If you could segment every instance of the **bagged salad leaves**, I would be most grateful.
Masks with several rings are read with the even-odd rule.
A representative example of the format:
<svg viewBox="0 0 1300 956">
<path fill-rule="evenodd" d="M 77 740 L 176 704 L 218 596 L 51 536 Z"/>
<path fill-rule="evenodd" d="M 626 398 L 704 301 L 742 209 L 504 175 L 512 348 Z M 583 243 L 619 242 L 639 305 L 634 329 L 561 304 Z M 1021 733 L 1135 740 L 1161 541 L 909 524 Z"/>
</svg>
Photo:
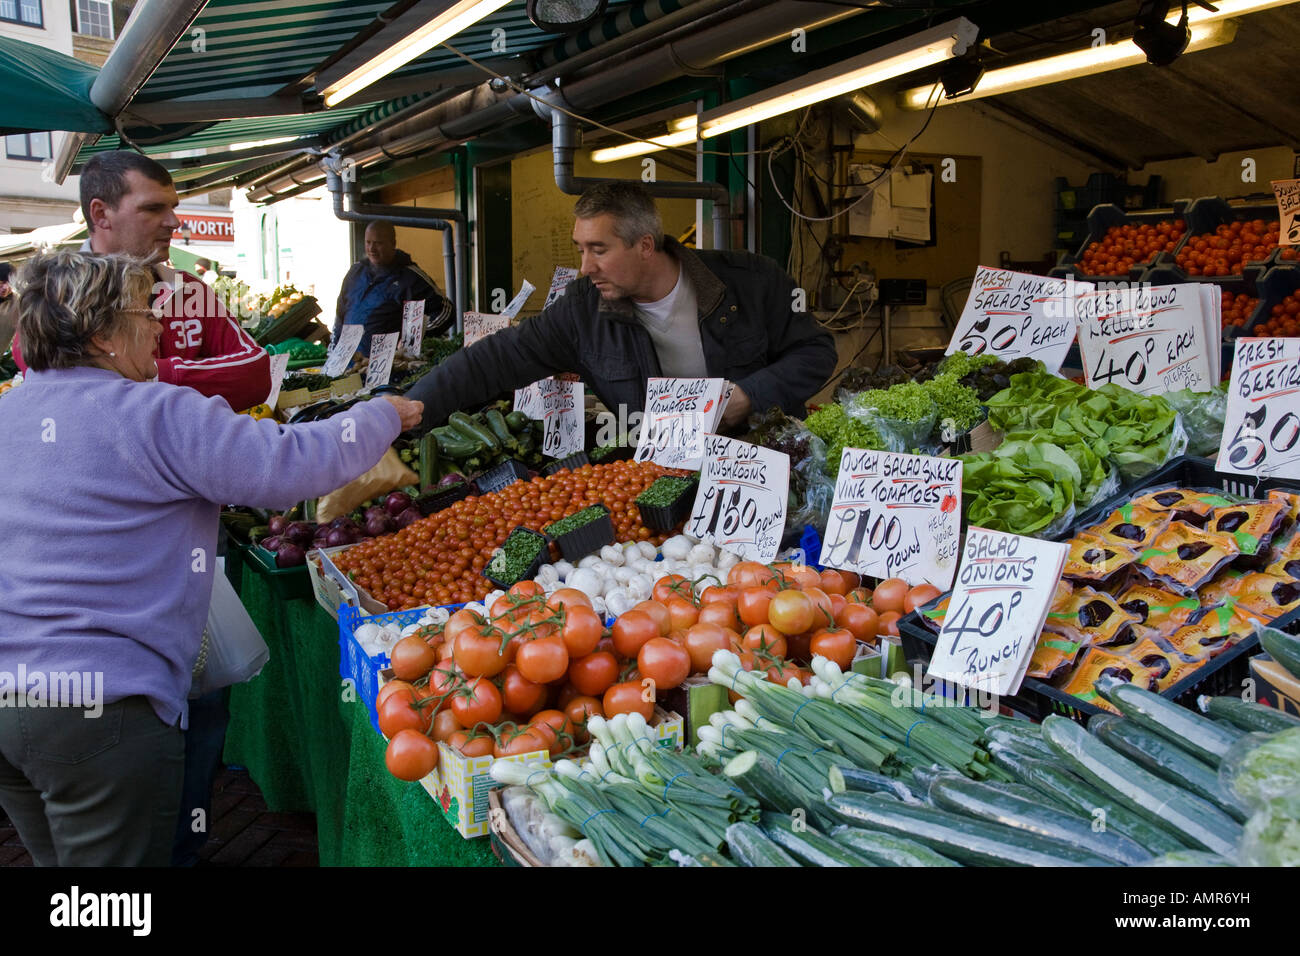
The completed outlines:
<svg viewBox="0 0 1300 956">
<path fill-rule="evenodd" d="M 1224 382 L 1207 392 L 1194 392 L 1187 389 L 1166 393 L 1163 397 L 1182 417 L 1188 440 L 1187 454 L 1202 457 L 1215 457 L 1220 446 L 1226 412 L 1228 383 Z"/>
<path fill-rule="evenodd" d="M 1068 453 L 1050 442 L 1028 441 L 1009 441 L 992 452 L 959 456 L 963 463 L 963 493 L 967 500 L 967 516 L 971 524 L 997 531 L 1048 537 L 1061 532 L 1073 521 L 1077 490 L 1082 480 L 1081 470 Z"/>
<path fill-rule="evenodd" d="M 805 424 L 809 431 L 821 439 L 826 445 L 823 470 L 833 480 L 838 476 L 843 447 L 880 450 L 889 450 L 886 441 L 874 427 L 866 422 L 849 415 L 842 402 L 829 403 L 807 417 Z"/>
<path fill-rule="evenodd" d="M 909 453 L 925 447 L 939 420 L 939 408 L 923 383 L 908 382 L 885 389 L 872 389 L 853 396 L 848 403 L 848 411 L 855 418 L 873 427 L 887 442 L 889 451 Z"/>
<path fill-rule="evenodd" d="M 1245 826 L 1240 849 L 1240 856 L 1242 865 L 1300 867 L 1300 786 L 1285 794 L 1271 799 L 1251 817 Z"/>
<path fill-rule="evenodd" d="M 787 509 L 787 524 L 792 527 L 813 526 L 823 534 L 834 494 L 834 480 L 828 476 L 828 452 L 826 442 L 811 430 L 805 422 L 786 416 L 780 408 L 774 407 L 768 411 L 750 418 L 751 430 L 743 440 L 787 454 L 790 460 L 789 497 Z M 837 469 L 841 452 L 837 448 L 834 461 Z"/>
<path fill-rule="evenodd" d="M 1300 794 L 1300 727 L 1269 735 L 1257 733 L 1248 734 L 1233 744 L 1221 762 L 1219 770 L 1220 778 L 1225 787 L 1253 809 L 1261 809 L 1271 800 L 1289 793 Z M 1300 853 L 1300 842 L 1296 842 L 1295 850 Z"/>
</svg>

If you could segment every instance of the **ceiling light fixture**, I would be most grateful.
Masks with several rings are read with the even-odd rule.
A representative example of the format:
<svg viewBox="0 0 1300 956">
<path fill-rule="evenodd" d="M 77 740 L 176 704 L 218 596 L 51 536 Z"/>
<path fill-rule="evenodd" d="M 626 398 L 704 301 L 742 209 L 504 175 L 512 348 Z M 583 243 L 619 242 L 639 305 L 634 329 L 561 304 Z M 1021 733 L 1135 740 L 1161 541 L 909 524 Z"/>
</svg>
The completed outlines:
<svg viewBox="0 0 1300 956">
<path fill-rule="evenodd" d="M 1167 66 L 1173 63 L 1187 48 L 1191 38 L 1186 0 L 1181 3 L 1181 15 L 1176 23 L 1168 21 L 1171 3 L 1167 0 L 1143 0 L 1135 21 L 1135 31 L 1132 42 L 1145 53 L 1148 62 L 1156 66 Z"/>
</svg>

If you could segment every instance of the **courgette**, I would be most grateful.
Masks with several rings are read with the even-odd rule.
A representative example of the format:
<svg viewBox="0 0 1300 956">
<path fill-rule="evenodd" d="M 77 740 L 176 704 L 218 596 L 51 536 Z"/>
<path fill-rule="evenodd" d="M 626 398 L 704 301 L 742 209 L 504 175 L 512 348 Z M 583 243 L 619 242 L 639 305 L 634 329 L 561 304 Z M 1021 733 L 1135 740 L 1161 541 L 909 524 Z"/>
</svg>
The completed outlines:
<svg viewBox="0 0 1300 956">
<path fill-rule="evenodd" d="M 1248 732 L 1274 733 L 1300 726 L 1300 719 L 1277 709 L 1252 702 L 1247 702 L 1235 697 L 1223 696 L 1208 697 L 1203 696 L 1198 699 L 1198 706 L 1204 713 L 1227 720 L 1239 728 Z"/>
<path fill-rule="evenodd" d="M 510 431 L 501 412 L 495 409 L 489 409 L 482 414 L 486 424 L 504 448 L 514 448 L 517 444 L 514 437 Z"/>
<path fill-rule="evenodd" d="M 1110 681 L 1098 686 L 1104 696 L 1123 712 L 1125 716 L 1150 729 L 1201 758 L 1216 770 L 1223 756 L 1238 737 L 1215 724 L 1211 720 L 1158 695 L 1121 681 Z"/>
<path fill-rule="evenodd" d="M 971 865 L 1016 866 L 1112 866 L 1113 861 L 1067 843 L 930 807 L 905 805 L 882 794 L 867 795 L 847 792 L 833 796 L 826 801 L 849 825 L 884 831 L 921 842 L 951 859 Z"/>
<path fill-rule="evenodd" d="M 770 839 L 754 823 L 738 822 L 728 826 L 725 832 L 725 837 L 729 853 L 741 866 L 754 867 L 797 867 L 801 864 Z"/>
<path fill-rule="evenodd" d="M 481 423 L 462 412 L 452 412 L 448 419 L 448 425 L 469 440 L 476 440 L 483 444 L 493 455 L 502 451 L 501 443 L 488 427 L 485 422 Z"/>
<path fill-rule="evenodd" d="M 1236 822 L 1209 802 L 1165 781 L 1113 750 L 1067 718 L 1051 714 L 1043 722 L 1044 737 L 1072 769 L 1095 787 L 1153 823 L 1169 827 L 1194 848 L 1201 848 L 1225 855 L 1233 854 L 1243 831 Z"/>
<path fill-rule="evenodd" d="M 504 416 L 508 427 L 514 433 L 519 433 L 530 429 L 531 423 L 531 419 L 521 411 L 512 411 Z"/>
<path fill-rule="evenodd" d="M 1300 678 L 1300 639 L 1275 628 L 1263 627 L 1258 632 L 1261 647 L 1294 677 Z"/>
<path fill-rule="evenodd" d="M 1127 838 L 1115 833 L 1094 831 L 1090 823 L 1070 814 L 987 784 L 954 776 L 937 779 L 930 791 L 930 797 L 936 807 L 1071 844 L 1124 865 L 1140 864 L 1151 859 L 1152 854 Z"/>
<path fill-rule="evenodd" d="M 465 438 L 460 432 L 448 426 L 442 426 L 432 430 L 437 447 L 440 455 L 462 462 L 483 452 L 485 445 L 478 440 Z"/>
<path fill-rule="evenodd" d="M 1161 736 L 1128 719 L 1107 715 L 1096 715 L 1089 721 L 1088 731 L 1113 749 L 1157 775 L 1209 801 L 1242 824 L 1247 821 L 1249 815 L 1241 801 L 1220 784 L 1218 774 L 1207 765 Z"/>
<path fill-rule="evenodd" d="M 837 825 L 829 834 L 832 839 L 882 866 L 916 867 L 933 866 L 951 867 L 960 865 L 919 842 L 899 837 L 893 834 L 844 825 Z"/>
<path fill-rule="evenodd" d="M 798 824 L 788 815 L 764 811 L 761 815 L 761 828 L 768 838 L 797 858 L 803 865 L 825 867 L 864 867 L 876 865 L 872 860 L 845 848 L 807 824 Z"/>
</svg>

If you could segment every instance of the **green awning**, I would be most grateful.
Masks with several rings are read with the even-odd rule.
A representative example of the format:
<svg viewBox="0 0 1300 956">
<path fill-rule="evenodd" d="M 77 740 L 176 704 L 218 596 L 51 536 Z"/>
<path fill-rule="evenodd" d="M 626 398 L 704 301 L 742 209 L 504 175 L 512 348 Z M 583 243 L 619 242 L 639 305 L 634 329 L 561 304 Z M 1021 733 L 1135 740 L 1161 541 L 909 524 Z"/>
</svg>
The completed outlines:
<svg viewBox="0 0 1300 956">
<path fill-rule="evenodd" d="M 6 135 L 29 132 L 58 131 L 103 133 L 114 130 L 113 123 L 90 102 L 89 93 L 99 71 L 75 58 L 8 37 L 0 36 L 0 88 L 10 93 L 0 100 L 0 134 Z"/>
</svg>

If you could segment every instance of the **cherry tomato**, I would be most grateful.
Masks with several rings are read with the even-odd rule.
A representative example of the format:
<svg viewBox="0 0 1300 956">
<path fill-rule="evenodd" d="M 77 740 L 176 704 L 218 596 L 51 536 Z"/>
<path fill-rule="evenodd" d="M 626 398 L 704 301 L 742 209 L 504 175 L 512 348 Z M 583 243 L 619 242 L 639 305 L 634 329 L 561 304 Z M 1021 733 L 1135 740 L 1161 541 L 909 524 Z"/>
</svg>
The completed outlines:
<svg viewBox="0 0 1300 956">
<path fill-rule="evenodd" d="M 385 754 L 385 764 L 390 773 L 399 779 L 406 781 L 418 781 L 433 771 L 438 763 L 439 751 L 435 741 L 413 729 L 402 729 L 389 741 Z"/>
<path fill-rule="evenodd" d="M 683 680 L 690 675 L 692 667 L 691 655 L 684 647 L 665 638 L 654 638 L 641 647 L 637 656 L 637 667 L 642 677 L 653 681 L 657 690 L 666 690 L 679 686 Z"/>
</svg>

